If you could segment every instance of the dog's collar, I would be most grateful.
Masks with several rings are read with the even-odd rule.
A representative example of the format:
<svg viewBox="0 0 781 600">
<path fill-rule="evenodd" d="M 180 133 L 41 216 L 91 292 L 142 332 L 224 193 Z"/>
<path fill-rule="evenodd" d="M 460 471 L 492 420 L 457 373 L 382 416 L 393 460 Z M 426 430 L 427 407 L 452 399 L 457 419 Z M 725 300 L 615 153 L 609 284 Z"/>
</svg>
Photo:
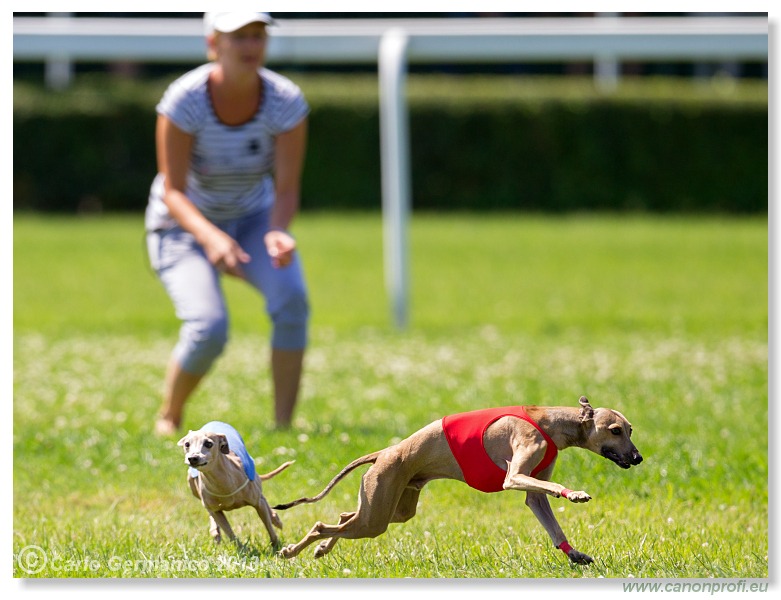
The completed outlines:
<svg viewBox="0 0 781 600">
<path fill-rule="evenodd" d="M 518 416 L 529 423 L 537 429 L 547 443 L 546 452 L 541 462 L 532 470 L 530 476 L 535 477 L 539 473 L 548 468 L 555 459 L 558 453 L 557 446 L 549 435 L 527 414 L 524 406 L 522 405 L 520 413 Z"/>
<path fill-rule="evenodd" d="M 212 496 L 219 498 L 225 498 L 233 496 L 242 490 L 250 483 L 249 479 L 245 480 L 243 484 L 239 486 L 236 490 L 228 494 L 217 494 L 208 489 L 203 479 L 199 473 L 199 480 L 201 488 Z"/>
</svg>

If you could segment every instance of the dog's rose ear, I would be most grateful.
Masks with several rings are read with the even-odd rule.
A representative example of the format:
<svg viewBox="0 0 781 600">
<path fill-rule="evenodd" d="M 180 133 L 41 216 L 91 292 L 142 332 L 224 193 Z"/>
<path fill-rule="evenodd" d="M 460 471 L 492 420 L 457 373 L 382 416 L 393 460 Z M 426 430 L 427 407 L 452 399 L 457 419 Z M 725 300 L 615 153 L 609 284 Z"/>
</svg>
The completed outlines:
<svg viewBox="0 0 781 600">
<path fill-rule="evenodd" d="M 586 422 L 584 421 L 592 420 L 594 415 L 594 410 L 589 401 L 585 396 L 580 396 L 579 403 L 581 407 L 581 421 Z"/>
<path fill-rule="evenodd" d="M 224 454 L 230 454 L 230 448 L 227 439 L 226 435 L 219 434 L 219 444 L 220 452 Z"/>
<path fill-rule="evenodd" d="M 194 432 L 191 430 L 189 430 L 188 434 L 182 438 L 177 442 L 177 446 L 183 446 L 185 442 L 190 435 L 190 434 Z"/>
</svg>

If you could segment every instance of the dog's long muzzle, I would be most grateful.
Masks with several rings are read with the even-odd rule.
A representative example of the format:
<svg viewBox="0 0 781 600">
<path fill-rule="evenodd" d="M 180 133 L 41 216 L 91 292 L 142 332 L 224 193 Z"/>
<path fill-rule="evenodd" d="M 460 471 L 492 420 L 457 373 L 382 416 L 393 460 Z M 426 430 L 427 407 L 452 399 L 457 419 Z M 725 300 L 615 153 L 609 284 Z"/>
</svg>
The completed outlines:
<svg viewBox="0 0 781 600">
<path fill-rule="evenodd" d="M 192 467 L 196 467 L 203 466 L 204 462 L 202 457 L 195 455 L 185 456 L 185 462 Z"/>
<path fill-rule="evenodd" d="M 609 448 L 602 448 L 602 456 L 612 461 L 620 467 L 626 469 L 630 468 L 631 466 L 640 464 L 643 460 L 643 458 L 637 449 L 633 448 L 629 453 L 622 455 Z"/>
</svg>

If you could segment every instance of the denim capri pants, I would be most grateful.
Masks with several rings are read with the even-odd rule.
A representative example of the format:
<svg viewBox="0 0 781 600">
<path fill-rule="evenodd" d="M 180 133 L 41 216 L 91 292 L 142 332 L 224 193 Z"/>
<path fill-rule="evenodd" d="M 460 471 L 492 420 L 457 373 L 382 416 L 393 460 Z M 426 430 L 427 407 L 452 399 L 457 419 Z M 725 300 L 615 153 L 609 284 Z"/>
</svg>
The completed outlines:
<svg viewBox="0 0 781 600">
<path fill-rule="evenodd" d="M 228 314 L 221 282 L 221 274 L 208 260 L 204 251 L 192 235 L 177 225 L 169 229 L 152 231 L 146 235 L 150 261 L 174 305 L 177 317 L 182 321 L 179 339 L 173 354 L 183 370 L 193 374 L 204 375 L 223 350 L 228 339 Z M 282 268 L 273 268 L 263 240 L 264 235 L 269 229 L 269 210 L 256 214 L 215 224 L 235 239 L 251 258 L 249 263 L 242 266 L 248 283 L 258 290 L 265 299 L 266 310 L 272 322 L 271 347 L 282 350 L 302 350 L 306 347 L 309 304 L 299 253 L 295 251 L 292 263 Z"/>
</svg>

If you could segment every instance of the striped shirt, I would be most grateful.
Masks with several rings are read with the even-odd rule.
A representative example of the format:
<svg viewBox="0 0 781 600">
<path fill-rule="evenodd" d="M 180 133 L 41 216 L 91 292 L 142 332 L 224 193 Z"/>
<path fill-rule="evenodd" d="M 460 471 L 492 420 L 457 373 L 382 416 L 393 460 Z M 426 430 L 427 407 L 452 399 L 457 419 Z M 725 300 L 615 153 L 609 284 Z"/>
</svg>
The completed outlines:
<svg viewBox="0 0 781 600">
<path fill-rule="evenodd" d="M 265 68 L 258 70 L 263 83 L 263 99 L 255 115 L 247 122 L 238 126 L 228 126 L 221 122 L 215 113 L 206 83 L 215 64 L 208 63 L 186 73 L 171 84 L 156 108 L 158 114 L 166 117 L 183 131 L 193 136 L 194 142 L 190 166 L 186 182 L 186 195 L 208 219 L 217 222 L 236 218 L 270 208 L 274 201 L 274 187 L 273 182 L 275 137 L 295 127 L 309 114 L 309 107 L 300 89 L 288 79 Z M 164 190 L 162 174 L 158 174 L 152 185 L 146 215 L 146 230 L 165 229 L 175 224 L 163 200 Z"/>
</svg>

